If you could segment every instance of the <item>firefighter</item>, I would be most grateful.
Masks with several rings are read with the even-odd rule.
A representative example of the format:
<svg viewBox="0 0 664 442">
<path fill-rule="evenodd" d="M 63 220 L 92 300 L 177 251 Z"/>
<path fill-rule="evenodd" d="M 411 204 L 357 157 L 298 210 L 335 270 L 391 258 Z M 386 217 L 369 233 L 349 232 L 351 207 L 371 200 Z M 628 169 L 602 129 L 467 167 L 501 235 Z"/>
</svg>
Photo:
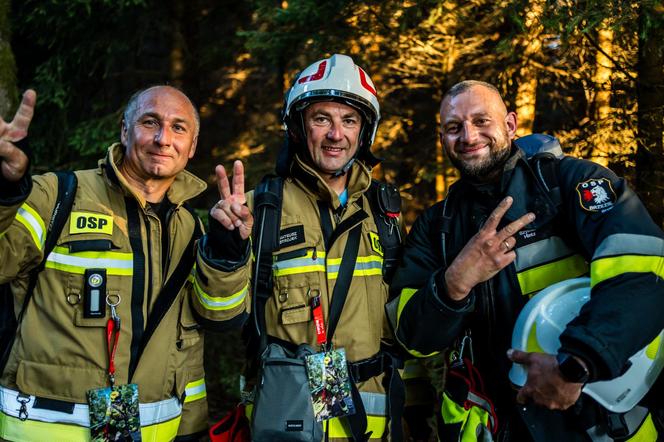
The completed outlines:
<svg viewBox="0 0 664 442">
<path fill-rule="evenodd" d="M 58 440 L 77 441 L 90 440 L 88 398 L 105 388 L 115 387 L 115 396 L 130 397 L 137 387 L 143 441 L 196 440 L 207 428 L 207 410 L 203 364 L 203 336 L 192 308 L 193 285 L 187 280 L 194 262 L 196 233 L 200 231 L 200 220 L 184 204 L 207 188 L 204 182 L 183 169 L 195 153 L 200 124 L 198 114 L 188 97 L 171 86 L 154 86 L 135 93 L 126 106 L 120 132 L 121 142 L 111 145 L 97 169 L 76 171 L 77 184 L 72 212 L 63 214 L 67 219 L 53 251 L 48 254 L 32 295 L 24 311 L 0 381 L 0 439 L 28 441 Z M 43 250 L 58 193 L 58 178 L 53 174 L 30 177 L 27 156 L 17 145 L 24 143 L 36 100 L 35 91 L 27 91 L 13 122 L 0 121 L 0 283 L 8 283 L 16 310 L 21 310 L 31 272 L 44 258 Z M 218 276 L 212 271 L 206 274 L 213 283 Z"/>
<path fill-rule="evenodd" d="M 390 235 L 401 235 L 397 207 L 392 218 L 385 218 L 383 213 L 375 213 L 368 193 L 373 190 L 371 170 L 379 161 L 369 152 L 381 117 L 375 88 L 367 73 L 346 56 L 337 54 L 312 64 L 299 74 L 287 94 L 283 114 L 288 139 L 278 159 L 276 171 L 283 179 L 280 207 L 279 246 L 269 258 L 268 281 L 257 282 L 271 287 L 265 306 L 266 331 L 269 341 L 291 345 L 308 344 L 317 349 L 321 347 L 321 334 L 327 326 L 315 327 L 314 321 L 327 324 L 336 281 L 343 266 L 341 258 L 355 228 L 360 227 L 359 246 L 350 284 L 336 330 L 330 338 L 333 348 L 343 348 L 351 367 L 358 369 L 354 376 L 366 416 L 366 431 L 372 439 L 388 438 L 389 419 L 400 421 L 398 417 L 390 416 L 383 376 L 391 368 L 380 343 L 390 338 L 383 307 L 388 297 L 388 287 L 384 279 L 384 253 L 385 237 L 380 237 L 380 227 L 389 224 Z M 248 307 L 256 294 L 250 285 L 253 278 L 251 244 L 255 244 L 254 193 L 245 195 L 243 165 L 237 160 L 233 167 L 232 188 L 223 166 L 216 166 L 221 198 L 211 212 L 209 244 L 210 252 L 217 260 L 217 267 L 226 271 L 220 297 L 208 298 L 208 309 L 216 307 L 214 320 L 238 321 L 248 317 Z M 347 439 L 353 436 L 345 417 L 328 420 L 325 425 L 329 439 Z M 210 293 L 217 288 L 200 281 L 203 290 Z M 317 320 L 315 304 L 323 307 L 321 315 Z"/>
<path fill-rule="evenodd" d="M 515 112 L 508 112 L 496 87 L 480 81 L 464 81 L 450 88 L 441 103 L 441 141 L 450 160 L 460 172 L 462 178 L 452 186 L 447 197 L 418 217 L 406 241 L 403 261 L 392 284 L 400 296 L 386 307 L 398 341 L 413 355 L 421 356 L 452 349 L 452 363 L 440 415 L 440 440 L 478 440 L 478 435 L 511 441 L 539 440 L 655 440 L 662 427 L 654 410 L 661 407 L 661 398 L 646 397 L 642 404 L 624 415 L 612 413 L 581 393 L 584 383 L 615 378 L 625 370 L 628 359 L 658 335 L 664 326 L 664 299 L 663 268 L 664 236 L 624 180 L 602 166 L 585 160 L 541 154 L 529 159 L 514 143 L 517 121 Z M 591 278 L 592 296 L 579 315 L 564 328 L 558 354 L 510 350 L 512 331 L 518 314 L 529 298 L 552 283 L 588 274 Z M 527 372 L 527 383 L 518 390 L 509 384 L 508 371 L 513 363 L 522 364 Z M 461 378 L 474 380 L 454 391 Z"/>
</svg>

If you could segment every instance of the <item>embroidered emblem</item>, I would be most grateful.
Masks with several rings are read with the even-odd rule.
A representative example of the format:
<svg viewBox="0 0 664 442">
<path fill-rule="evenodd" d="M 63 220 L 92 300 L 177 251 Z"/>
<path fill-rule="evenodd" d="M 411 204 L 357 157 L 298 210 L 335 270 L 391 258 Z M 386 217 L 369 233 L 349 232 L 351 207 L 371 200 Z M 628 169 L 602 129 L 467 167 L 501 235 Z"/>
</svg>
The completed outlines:
<svg viewBox="0 0 664 442">
<path fill-rule="evenodd" d="M 372 250 L 382 257 L 384 256 L 383 248 L 379 237 L 376 233 L 372 232 L 369 232 L 369 238 Z"/>
<path fill-rule="evenodd" d="M 603 213 L 611 209 L 614 205 L 617 198 L 610 181 L 606 178 L 597 178 L 578 183 L 576 189 L 580 199 L 580 204 L 583 209 L 590 212 L 598 212 Z"/>
<path fill-rule="evenodd" d="M 69 231 L 70 234 L 92 233 L 100 233 L 110 235 L 112 235 L 113 229 L 113 217 L 109 215 L 105 215 L 96 213 L 80 212 L 71 212 Z"/>
</svg>

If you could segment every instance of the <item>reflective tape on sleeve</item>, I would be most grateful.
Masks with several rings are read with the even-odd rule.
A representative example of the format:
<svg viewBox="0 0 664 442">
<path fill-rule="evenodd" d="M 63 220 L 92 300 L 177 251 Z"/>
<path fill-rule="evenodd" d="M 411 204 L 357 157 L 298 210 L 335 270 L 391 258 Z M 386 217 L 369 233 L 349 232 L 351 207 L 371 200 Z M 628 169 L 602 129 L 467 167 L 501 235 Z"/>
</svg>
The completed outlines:
<svg viewBox="0 0 664 442">
<path fill-rule="evenodd" d="M 206 387 L 204 379 L 201 379 L 188 383 L 185 388 L 185 398 L 184 402 L 186 403 L 201 399 L 206 397 Z"/>
<path fill-rule="evenodd" d="M 30 234 L 35 244 L 39 250 L 43 249 L 45 237 L 44 237 L 46 229 L 44 221 L 36 211 L 25 202 L 19 209 L 16 215 L 16 220 L 26 228 Z"/>
<path fill-rule="evenodd" d="M 653 273 L 661 278 L 664 277 L 664 258 L 660 256 L 648 256 L 625 255 L 621 256 L 602 258 L 592 261 L 590 274 L 591 278 L 591 288 L 601 282 L 625 273 Z"/>
</svg>

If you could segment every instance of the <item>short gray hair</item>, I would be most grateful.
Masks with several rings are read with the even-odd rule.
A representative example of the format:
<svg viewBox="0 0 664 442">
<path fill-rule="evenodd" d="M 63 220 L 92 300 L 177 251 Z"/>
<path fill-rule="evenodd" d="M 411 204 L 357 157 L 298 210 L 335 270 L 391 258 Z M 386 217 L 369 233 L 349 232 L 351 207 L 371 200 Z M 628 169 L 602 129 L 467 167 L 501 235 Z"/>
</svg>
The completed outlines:
<svg viewBox="0 0 664 442">
<path fill-rule="evenodd" d="M 123 121 L 126 127 L 127 126 L 135 121 L 139 98 L 145 93 L 153 89 L 161 87 L 165 87 L 173 89 L 181 93 L 186 98 L 194 112 L 195 120 L 195 135 L 199 135 L 200 125 L 200 117 L 197 109 L 189 97 L 179 88 L 165 84 L 158 84 L 136 91 L 129 99 L 123 113 Z"/>
<path fill-rule="evenodd" d="M 482 86 L 491 90 L 495 92 L 501 97 L 500 91 L 493 85 L 487 82 L 482 81 L 478 80 L 464 80 L 452 86 L 444 95 L 441 101 L 442 102 L 448 98 L 452 98 L 462 93 L 475 86 Z"/>
</svg>

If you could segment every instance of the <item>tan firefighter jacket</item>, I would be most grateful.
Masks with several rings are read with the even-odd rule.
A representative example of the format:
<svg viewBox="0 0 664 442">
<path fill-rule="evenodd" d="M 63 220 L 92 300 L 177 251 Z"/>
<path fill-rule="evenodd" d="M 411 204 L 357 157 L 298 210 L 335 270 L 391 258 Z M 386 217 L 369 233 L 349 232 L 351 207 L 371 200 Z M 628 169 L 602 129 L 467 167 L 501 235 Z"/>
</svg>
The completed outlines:
<svg viewBox="0 0 664 442">
<path fill-rule="evenodd" d="M 109 385 L 105 327 L 111 313 L 108 307 L 104 318 L 88 319 L 83 317 L 84 274 L 86 269 L 101 268 L 107 272 L 106 298 L 119 303 L 116 308 L 121 321 L 121 332 L 115 359 L 117 384 L 138 383 L 143 440 L 161 441 L 206 430 L 207 410 L 203 364 L 203 336 L 194 317 L 190 302 L 191 281 L 184 285 L 139 357 L 140 338 L 161 287 L 177 264 L 198 221 L 181 205 L 203 191 L 207 184 L 184 170 L 179 174 L 166 195 L 175 206 L 169 217 L 166 268 L 162 268 L 161 224 L 158 217 L 140 196 L 132 190 L 117 168 L 123 156 L 123 146 L 114 144 L 95 170 L 77 171 L 78 187 L 72 211 L 53 252 L 49 255 L 25 314 L 0 383 L 0 439 L 19 440 L 89 440 L 86 391 Z M 28 271 L 41 261 L 43 244 L 57 194 L 57 178 L 52 174 L 34 177 L 32 190 L 25 201 L 12 206 L 0 206 L 0 283 L 11 282 L 16 311 L 20 309 L 26 288 Z M 75 404 L 73 411 L 58 411 L 58 402 L 39 409 L 40 402 L 59 401 Z M 29 397 L 24 422 L 17 417 L 22 397 Z M 135 364 L 134 376 L 129 379 L 129 366 Z"/>
<path fill-rule="evenodd" d="M 341 204 L 336 193 L 330 189 L 315 171 L 296 157 L 293 164 L 291 177 L 284 180 L 280 234 L 282 246 L 274 255 L 273 273 L 274 283 L 274 296 L 267 301 L 265 318 L 268 335 L 296 344 L 306 343 L 318 349 L 309 299 L 312 295 L 319 292 L 326 325 L 331 298 L 343 252 L 351 225 L 335 242 L 326 255 L 317 200 L 328 201 L 335 211 L 331 216 L 334 228 L 359 210 L 364 210 L 369 216 L 362 221 L 362 232 L 357 260 L 348 294 L 333 339 L 334 348 L 344 348 L 349 361 L 357 361 L 372 357 L 380 351 L 381 340 L 391 337 L 384 312 L 384 306 L 388 297 L 388 287 L 382 276 L 382 253 L 372 240 L 377 238 L 378 232 L 365 192 L 369 189 L 371 181 L 370 171 L 360 162 L 355 162 L 350 172 L 346 210 L 337 211 Z M 213 281 L 206 281 L 203 275 L 216 268 L 215 263 L 199 259 L 195 281 L 196 309 L 200 315 L 215 321 L 231 321 L 239 315 L 246 315 L 250 307 L 252 263 L 247 257 L 246 261 L 226 270 L 222 284 L 214 285 Z M 367 414 L 368 422 L 367 431 L 373 431 L 372 437 L 379 438 L 385 433 L 386 417 L 386 395 L 379 376 L 358 385 Z M 336 419 L 330 425 L 330 438 L 351 436 Z M 253 209 L 253 194 L 248 195 L 249 206 Z"/>
</svg>

